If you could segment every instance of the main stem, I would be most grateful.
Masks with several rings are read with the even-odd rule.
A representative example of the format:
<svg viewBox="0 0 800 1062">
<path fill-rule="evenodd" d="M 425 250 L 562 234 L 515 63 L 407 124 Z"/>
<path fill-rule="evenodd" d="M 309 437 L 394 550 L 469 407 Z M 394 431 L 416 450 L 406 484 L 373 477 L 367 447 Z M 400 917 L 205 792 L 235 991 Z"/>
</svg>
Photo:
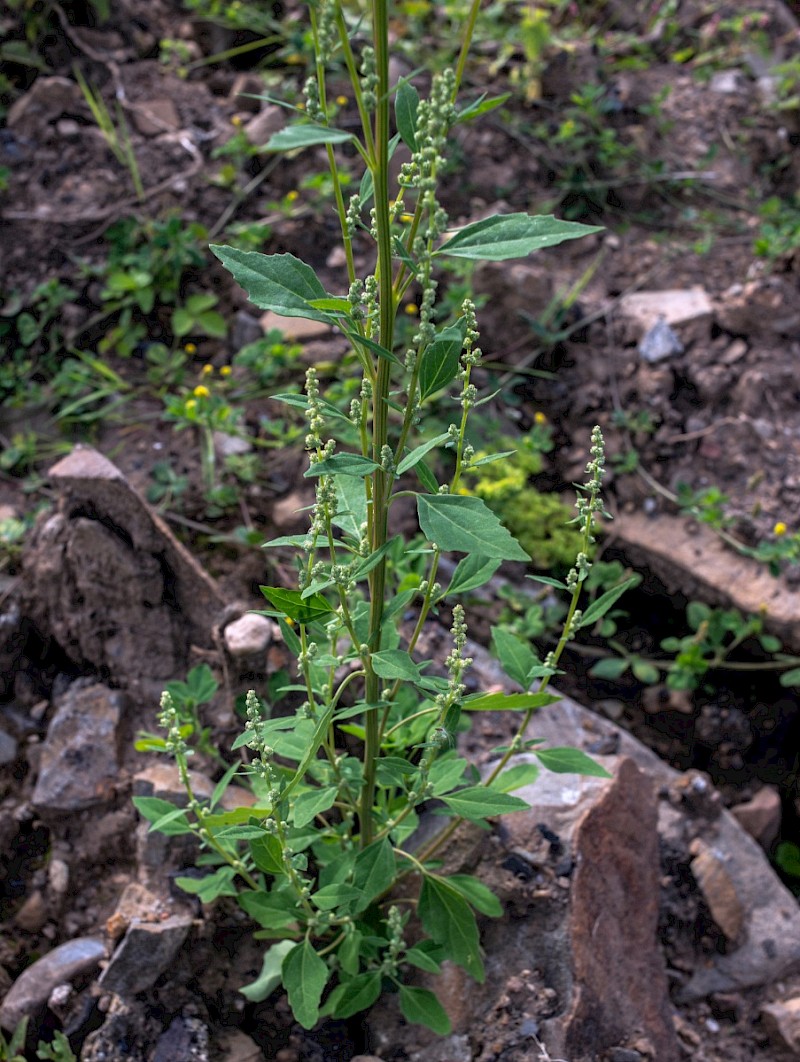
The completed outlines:
<svg viewBox="0 0 800 1062">
<path fill-rule="evenodd" d="M 389 150 L 390 128 L 388 7 L 387 0 L 372 0 L 373 42 L 378 80 L 374 132 L 373 184 L 377 235 L 377 273 L 379 286 L 380 344 L 389 351 L 393 347 L 394 308 L 389 202 Z M 366 670 L 366 690 L 364 779 L 360 808 L 360 836 L 362 848 L 371 843 L 374 836 L 373 810 L 376 770 L 380 746 L 378 708 L 381 681 L 369 664 Z M 388 443 L 388 404 L 390 384 L 390 361 L 379 357 L 373 396 L 373 460 L 380 463 L 383 449 Z M 374 553 L 383 546 L 387 538 L 388 494 L 391 473 L 379 468 L 372 475 L 371 548 Z M 370 575 L 369 651 L 374 652 L 380 649 L 386 578 L 386 560 L 382 559 Z"/>
</svg>

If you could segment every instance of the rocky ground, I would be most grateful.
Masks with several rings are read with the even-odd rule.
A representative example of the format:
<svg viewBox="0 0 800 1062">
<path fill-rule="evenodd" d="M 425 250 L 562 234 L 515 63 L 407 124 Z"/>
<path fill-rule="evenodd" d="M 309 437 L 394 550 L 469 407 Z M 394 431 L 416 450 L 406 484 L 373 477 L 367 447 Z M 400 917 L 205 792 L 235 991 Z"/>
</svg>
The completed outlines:
<svg viewBox="0 0 800 1062">
<path fill-rule="evenodd" d="M 192 432 L 177 434 L 159 415 L 164 403 L 143 389 L 145 341 L 125 360 L 112 344 L 105 361 L 131 389 L 121 416 L 90 425 L 89 447 L 56 462 L 52 456 L 87 434 L 87 424 L 8 397 L 0 410 L 0 432 L 6 456 L 32 428 L 42 444 L 27 464 L 2 463 L 0 499 L 14 518 L 42 510 L 3 579 L 0 619 L 0 1023 L 7 1031 L 28 1014 L 33 1039 L 63 1028 L 81 1059 L 174 1062 L 185 1059 L 346 1060 L 369 1053 L 385 1060 L 631 1062 L 782 1060 L 800 1055 L 800 912 L 767 858 L 779 838 L 798 841 L 796 692 L 732 680 L 725 690 L 690 694 L 597 682 L 576 657 L 567 688 L 592 711 L 567 698 L 537 717 L 536 736 L 585 748 L 611 769 L 613 780 L 544 778 L 526 795 L 533 807 L 478 835 L 464 834 L 447 857 L 453 869 L 475 869 L 503 900 L 504 918 L 483 925 L 488 981 L 476 987 L 449 970 L 441 991 L 453 1019 L 454 1036 L 436 1042 L 402 1023 L 390 997 L 362 1020 L 301 1031 L 280 995 L 253 1006 L 237 992 L 261 969 L 261 948 L 241 910 L 224 900 L 206 909 L 173 884 L 194 853 L 138 822 L 131 795 L 180 796 L 173 770 L 132 748 L 139 730 L 153 730 L 161 685 L 206 662 L 220 682 L 205 719 L 221 749 L 237 734 L 234 697 L 288 664 L 271 623 L 250 617 L 265 559 L 213 539 L 241 518 L 207 513 Z M 454 149 L 467 165 L 447 179 L 447 209 L 460 222 L 492 211 L 551 208 L 605 225 L 604 232 L 524 263 L 480 266 L 472 281 L 487 300 L 481 314 L 487 390 L 501 389 L 489 410 L 509 432 L 526 432 L 544 410 L 558 443 L 544 477 L 558 486 L 581 478 L 590 426 L 601 423 L 613 455 L 609 500 L 615 519 L 604 549 L 643 571 L 654 613 L 693 598 L 758 613 L 788 651 L 800 652 L 800 597 L 795 565 L 777 577 L 726 545 L 700 512 L 690 519 L 673 502 L 682 488 L 726 493 L 726 534 L 753 548 L 784 521 L 794 533 L 800 494 L 800 420 L 797 219 L 786 206 L 799 185 L 797 109 L 777 106 L 782 67 L 797 57 L 798 29 L 792 10 L 773 0 L 758 4 L 757 39 L 725 27 L 740 5 L 686 3 L 676 15 L 598 4 L 603 47 L 548 48 L 537 68 L 540 93 L 519 94 L 505 116 L 459 129 Z M 233 46 L 235 36 L 165 0 L 138 9 L 126 0 L 99 26 L 80 5 L 55 5 L 41 50 L 46 68 L 19 76 L 1 132 L 4 322 L 14 319 L 37 284 L 57 280 L 76 292 L 57 311 L 58 342 L 94 352 L 115 322 L 96 272 L 109 255 L 108 226 L 132 215 L 161 218 L 174 209 L 217 239 L 234 221 L 270 220 L 272 250 L 289 250 L 313 264 L 333 291 L 340 281 L 334 229 L 309 190 L 286 201 L 320 160 L 244 160 L 232 186 L 219 181 L 215 150 L 242 129 L 261 145 L 284 119 L 272 104 L 240 95 L 264 88 L 252 70 L 221 63 L 196 66 L 188 78 L 156 57 L 163 39 L 183 40 L 192 61 Z M 255 481 L 240 485 L 242 520 L 255 537 L 289 529 L 303 497 L 294 490 L 300 458 L 272 447 Z M 190 369 L 227 365 L 238 349 L 269 328 L 213 265 L 188 269 L 183 294 L 211 291 L 234 328 L 226 338 L 199 337 Z M 97 128 L 72 72 L 75 62 L 109 102 L 120 99 L 143 183 L 141 195 Z M 560 122 L 586 84 L 597 88 L 603 127 L 615 131 L 613 164 L 579 140 L 560 141 Z M 144 502 L 157 460 L 187 479 L 183 508 Z M 502 90 L 515 71 L 531 76 L 523 53 L 486 40 L 481 59 Z M 479 764 L 509 723 L 489 718 L 465 737 L 465 751 Z M 296 335 L 309 361 L 335 363 L 339 339 L 319 332 Z M 171 302 L 133 317 L 154 341 L 170 332 Z M 767 253 L 757 253 L 765 201 L 782 200 Z M 476 676 L 491 686 L 502 679 L 478 645 Z M 267 404 L 262 396 L 247 404 L 246 423 L 255 435 Z M 211 792 L 216 764 L 197 761 L 197 790 Z M 566 159 L 593 163 L 567 186 Z M 658 624 L 642 594 L 639 627 Z M 674 58 L 691 41 L 695 62 Z"/>
</svg>

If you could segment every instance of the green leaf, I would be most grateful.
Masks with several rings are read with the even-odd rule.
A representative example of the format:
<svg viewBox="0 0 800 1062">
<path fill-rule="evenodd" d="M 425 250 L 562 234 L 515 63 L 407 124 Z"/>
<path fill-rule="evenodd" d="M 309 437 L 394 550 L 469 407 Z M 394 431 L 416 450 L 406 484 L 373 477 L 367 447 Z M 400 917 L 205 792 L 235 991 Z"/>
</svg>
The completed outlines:
<svg viewBox="0 0 800 1062">
<path fill-rule="evenodd" d="M 413 468 L 428 453 L 448 440 L 449 434 L 443 433 L 424 443 L 418 446 L 405 456 L 398 465 L 396 471 L 399 476 Z"/>
<path fill-rule="evenodd" d="M 610 589 L 603 594 L 588 607 L 583 614 L 579 626 L 580 628 L 591 626 L 607 612 L 626 591 L 639 583 L 641 579 L 635 575 L 620 584 Z"/>
<path fill-rule="evenodd" d="M 231 879 L 236 875 L 235 868 L 228 866 L 222 866 L 215 873 L 199 879 L 188 877 L 179 877 L 175 879 L 175 883 L 186 892 L 197 896 L 204 903 L 211 903 L 220 896 L 238 896 L 238 891 Z"/>
<path fill-rule="evenodd" d="M 436 254 L 477 260 L 498 261 L 524 257 L 539 249 L 557 245 L 565 241 L 602 231 L 600 227 L 558 220 L 553 216 L 536 216 L 520 213 L 507 215 L 496 215 L 461 228 L 452 238 L 439 248 Z"/>
<path fill-rule="evenodd" d="M 371 659 L 372 665 L 376 674 L 383 679 L 392 680 L 398 679 L 412 681 L 418 681 L 421 677 L 419 667 L 411 658 L 407 652 L 400 650 L 384 650 L 372 654 Z"/>
<path fill-rule="evenodd" d="M 301 828 L 313 821 L 316 815 L 329 809 L 335 802 L 338 790 L 336 786 L 331 786 L 302 793 L 294 800 L 293 821 L 295 827 Z"/>
<path fill-rule="evenodd" d="M 397 128 L 403 142 L 412 152 L 417 150 L 416 132 L 417 114 L 420 99 L 417 90 L 407 81 L 403 81 L 397 88 L 395 100 L 395 113 Z"/>
<path fill-rule="evenodd" d="M 401 539 L 401 536 L 397 535 L 385 543 L 356 566 L 351 573 L 351 578 L 357 581 L 362 579 L 377 566 L 386 554 L 393 550 Z"/>
<path fill-rule="evenodd" d="M 427 491 L 434 495 L 438 494 L 439 485 L 437 479 L 424 461 L 419 461 L 414 467 L 415 472 L 421 483 Z"/>
<path fill-rule="evenodd" d="M 390 888 L 396 877 L 395 857 L 390 842 L 384 837 L 382 840 L 374 842 L 362 850 L 356 858 L 353 883 L 362 893 L 361 899 L 356 908 L 357 912 L 364 911 L 375 898 Z"/>
<path fill-rule="evenodd" d="M 468 766 L 468 762 L 462 758 L 451 755 L 441 757 L 434 762 L 429 773 L 429 781 L 432 787 L 433 795 L 437 797 L 452 790 L 463 781 L 464 772 Z"/>
<path fill-rule="evenodd" d="M 500 561 L 492 558 L 487 558 L 474 553 L 460 560 L 455 569 L 448 588 L 441 596 L 442 598 L 458 594 L 462 594 L 485 585 L 492 577 L 500 565 Z"/>
<path fill-rule="evenodd" d="M 305 412 L 308 407 L 308 399 L 307 395 L 291 392 L 272 395 L 271 400 L 281 402 L 295 408 L 301 409 Z M 325 416 L 345 422 L 349 425 L 350 423 L 349 417 L 331 403 L 319 398 L 318 402 Z"/>
<path fill-rule="evenodd" d="M 503 913 L 502 905 L 496 895 L 474 876 L 458 874 L 450 874 L 447 879 L 448 884 L 456 888 L 474 909 L 490 917 L 501 917 Z"/>
<path fill-rule="evenodd" d="M 322 618 L 332 612 L 332 608 L 325 598 L 320 595 L 315 595 L 309 598 L 303 599 L 302 592 L 264 586 L 258 587 L 266 599 L 278 610 L 290 619 L 299 623 L 306 624 Z"/>
<path fill-rule="evenodd" d="M 455 120 L 455 124 L 466 122 L 491 111 L 501 106 L 510 98 L 511 94 L 507 93 L 497 96 L 487 98 L 485 92 L 476 100 L 470 104 L 466 105 L 463 110 L 457 113 Z"/>
<path fill-rule="evenodd" d="M 566 773 L 605 778 L 613 777 L 608 771 L 585 753 L 578 749 L 570 747 L 562 747 L 543 750 L 534 749 L 534 754 L 547 769 L 555 773 Z"/>
<path fill-rule="evenodd" d="M 287 126 L 274 134 L 265 146 L 268 151 L 289 151 L 324 144 L 339 144 L 346 143 L 355 139 L 354 135 L 346 131 L 311 123 L 300 123 Z"/>
<path fill-rule="evenodd" d="M 297 317 L 328 323 L 330 319 L 326 314 L 310 305 L 310 299 L 326 298 L 327 294 L 312 268 L 290 254 L 265 255 L 255 251 L 245 251 L 222 245 L 210 245 L 212 251 L 233 276 L 237 283 L 247 291 L 250 301 L 260 309 L 271 310 L 280 316 Z"/>
<path fill-rule="evenodd" d="M 168 801 L 155 797 L 143 797 L 134 797 L 132 801 L 140 815 L 152 824 L 150 829 L 156 832 L 160 832 L 168 836 L 176 836 L 192 832 L 184 809 L 176 807 Z"/>
<path fill-rule="evenodd" d="M 217 805 L 241 765 L 235 763 L 228 768 L 223 776 L 216 784 L 209 802 L 209 808 L 212 809 Z"/>
<path fill-rule="evenodd" d="M 335 480 L 335 486 L 338 504 L 336 513 L 332 522 L 355 540 L 360 540 L 360 529 L 367 519 L 367 504 L 364 484 L 353 477 L 340 477 Z"/>
<path fill-rule="evenodd" d="M 438 1035 L 447 1036 L 452 1032 L 452 1026 L 449 1017 L 436 996 L 431 990 L 401 984 L 399 994 L 400 1007 L 403 1015 L 408 1022 L 425 1026 Z"/>
<path fill-rule="evenodd" d="M 627 671 L 630 664 L 629 659 L 611 657 L 599 660 L 591 667 L 589 672 L 592 676 L 608 680 L 615 680 L 619 678 Z"/>
<path fill-rule="evenodd" d="M 637 680 L 646 684 L 654 684 L 658 682 L 660 677 L 660 671 L 656 666 L 646 661 L 635 659 L 631 663 L 633 673 Z"/>
<path fill-rule="evenodd" d="M 800 668 L 795 668 L 781 674 L 779 678 L 779 684 L 783 687 L 791 687 L 800 685 Z"/>
<path fill-rule="evenodd" d="M 443 947 L 447 957 L 463 968 L 478 982 L 482 983 L 485 977 L 480 953 L 478 931 L 474 915 L 468 904 L 459 891 L 442 878 L 426 873 L 420 893 L 417 912 L 425 930 L 432 939 Z"/>
<path fill-rule="evenodd" d="M 513 694 L 495 693 L 471 695 L 462 702 L 462 708 L 466 711 L 514 711 L 536 709 L 561 700 L 559 696 L 545 692 L 539 693 L 531 693 Z"/>
<path fill-rule="evenodd" d="M 264 956 L 261 971 L 257 979 L 239 990 L 250 1002 L 255 1003 L 264 1002 L 282 982 L 281 973 L 282 962 L 295 945 L 291 940 L 284 940 L 276 943 L 269 948 Z"/>
<path fill-rule="evenodd" d="M 307 938 L 301 943 L 296 945 L 283 958 L 281 970 L 281 978 L 287 993 L 290 1006 L 297 1021 L 306 1029 L 312 1029 L 318 1019 L 321 996 L 329 977 L 329 971 L 327 965 L 317 954 Z"/>
<path fill-rule="evenodd" d="M 250 841 L 250 852 L 257 868 L 266 873 L 276 876 L 284 874 L 286 870 L 282 856 L 282 847 L 278 837 L 263 833 L 261 837 Z"/>
<path fill-rule="evenodd" d="M 468 553 L 503 560 L 529 560 L 528 555 L 481 499 L 468 495 L 417 495 L 418 518 L 421 528 L 427 539 L 443 550 Z"/>
<path fill-rule="evenodd" d="M 404 960 L 419 969 L 432 973 L 439 973 L 441 970 L 441 965 L 426 951 L 419 947 L 412 947 L 407 950 L 404 957 Z"/>
<path fill-rule="evenodd" d="M 297 924 L 298 916 L 295 911 L 276 901 L 275 897 L 263 893 L 245 892 L 238 895 L 238 903 L 248 915 L 263 928 L 273 930 L 285 930 Z"/>
<path fill-rule="evenodd" d="M 532 575 L 528 574 L 526 578 L 536 582 L 551 586 L 558 589 L 564 590 L 568 590 L 568 588 L 564 582 L 554 578 L 538 575 Z"/>
<path fill-rule="evenodd" d="M 530 670 L 541 662 L 526 642 L 510 632 L 498 627 L 492 627 L 492 634 L 496 655 L 506 675 L 511 679 L 527 690 L 530 684 L 528 677 Z"/>
<path fill-rule="evenodd" d="M 340 984 L 331 994 L 325 1006 L 325 1013 L 338 1019 L 344 1020 L 371 1007 L 380 996 L 382 978 L 378 971 L 362 973 L 348 981 Z"/>
<path fill-rule="evenodd" d="M 491 788 L 498 790 L 499 792 L 512 793 L 518 789 L 535 782 L 539 774 L 539 769 L 537 765 L 532 763 L 520 763 L 502 772 L 491 784 Z"/>
<path fill-rule="evenodd" d="M 486 818 L 528 809 L 528 803 L 520 798 L 485 786 L 474 786 L 442 797 L 443 801 L 458 815 L 471 821 L 479 821 Z"/>
<path fill-rule="evenodd" d="M 351 905 L 360 898 L 361 894 L 359 890 L 353 886 L 343 883 L 332 883 L 321 888 L 310 897 L 311 901 L 319 910 L 328 911 Z"/>
<path fill-rule="evenodd" d="M 304 477 L 309 478 L 324 475 L 344 475 L 362 478 L 370 474 L 381 466 L 377 463 L 359 454 L 347 453 L 339 453 L 314 463 L 304 472 Z"/>
<path fill-rule="evenodd" d="M 455 378 L 460 366 L 460 356 L 464 340 L 464 332 L 460 326 L 452 326 L 444 329 L 424 351 L 421 357 L 419 375 L 420 397 L 423 400 L 445 387 Z"/>
<path fill-rule="evenodd" d="M 360 931 L 355 930 L 349 932 L 346 938 L 339 948 L 337 954 L 339 960 L 343 971 L 353 976 L 358 972 L 360 965 L 361 946 L 363 935 Z"/>
</svg>

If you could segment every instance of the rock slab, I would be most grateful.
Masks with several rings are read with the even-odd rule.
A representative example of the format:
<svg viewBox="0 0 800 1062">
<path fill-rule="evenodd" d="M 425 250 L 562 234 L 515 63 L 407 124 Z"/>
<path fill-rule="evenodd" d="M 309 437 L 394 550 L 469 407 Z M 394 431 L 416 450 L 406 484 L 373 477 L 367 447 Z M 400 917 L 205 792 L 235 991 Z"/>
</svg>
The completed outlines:
<svg viewBox="0 0 800 1062">
<path fill-rule="evenodd" d="M 92 974 L 105 956 L 105 947 L 102 940 L 87 937 L 74 939 L 54 949 L 28 967 L 16 980 L 6 995 L 0 1010 L 0 1026 L 12 1031 L 25 1016 L 33 1017 L 46 1003 L 54 989 L 59 985 L 71 982 L 79 977 Z"/>
<path fill-rule="evenodd" d="M 125 695 L 98 683 L 84 688 L 71 687 L 62 699 L 50 724 L 42 750 L 38 776 L 32 799 L 33 805 L 41 812 L 57 813 L 79 811 L 107 801 L 113 796 L 118 774 L 118 749 L 117 732 L 125 707 Z"/>
</svg>

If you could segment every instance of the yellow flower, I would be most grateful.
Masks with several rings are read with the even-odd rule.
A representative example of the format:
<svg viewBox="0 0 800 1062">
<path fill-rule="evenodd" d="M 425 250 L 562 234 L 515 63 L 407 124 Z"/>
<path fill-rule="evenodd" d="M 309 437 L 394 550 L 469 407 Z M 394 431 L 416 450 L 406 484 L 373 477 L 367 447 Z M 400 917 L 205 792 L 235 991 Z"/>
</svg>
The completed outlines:
<svg viewBox="0 0 800 1062">
<path fill-rule="evenodd" d="M 243 123 L 243 119 L 240 115 L 236 114 L 231 117 L 231 124 L 236 127 L 240 127 Z"/>
<path fill-rule="evenodd" d="M 197 405 L 196 400 L 192 398 L 187 400 L 185 404 L 186 411 L 191 411 L 195 409 Z"/>
<path fill-rule="evenodd" d="M 197 398 L 206 398 L 210 396 L 210 392 L 208 388 L 204 385 L 197 385 L 193 391 L 193 395 Z"/>
<path fill-rule="evenodd" d="M 404 305 L 404 311 L 407 315 L 412 316 L 416 316 L 418 313 L 418 308 L 416 304 L 412 302 L 410 302 Z"/>
<path fill-rule="evenodd" d="M 231 366 L 225 365 L 220 368 L 220 375 L 224 377 L 230 376 L 232 372 Z"/>
<path fill-rule="evenodd" d="M 548 419 L 546 415 L 541 411 L 537 411 L 534 415 L 534 422 L 538 425 L 542 426 L 548 424 Z"/>
<path fill-rule="evenodd" d="M 788 530 L 786 523 L 782 521 L 779 521 L 774 525 L 773 532 L 776 536 L 782 536 L 786 534 Z"/>
<path fill-rule="evenodd" d="M 190 342 L 185 344 L 184 349 L 186 353 L 191 355 L 196 353 L 197 349 L 196 345 Z"/>
<path fill-rule="evenodd" d="M 340 106 L 345 106 L 348 102 L 348 97 L 344 95 L 338 95 L 336 98 L 336 103 Z"/>
<path fill-rule="evenodd" d="M 400 220 L 404 223 L 410 223 L 413 221 L 414 217 L 412 214 L 404 213 L 400 215 Z"/>
<path fill-rule="evenodd" d="M 205 364 L 202 368 L 202 375 L 207 376 L 213 373 L 214 369 L 213 365 L 209 364 Z"/>
<path fill-rule="evenodd" d="M 293 189 L 286 194 L 286 198 L 288 202 L 292 202 L 296 201 L 299 197 L 299 192 Z"/>
</svg>

